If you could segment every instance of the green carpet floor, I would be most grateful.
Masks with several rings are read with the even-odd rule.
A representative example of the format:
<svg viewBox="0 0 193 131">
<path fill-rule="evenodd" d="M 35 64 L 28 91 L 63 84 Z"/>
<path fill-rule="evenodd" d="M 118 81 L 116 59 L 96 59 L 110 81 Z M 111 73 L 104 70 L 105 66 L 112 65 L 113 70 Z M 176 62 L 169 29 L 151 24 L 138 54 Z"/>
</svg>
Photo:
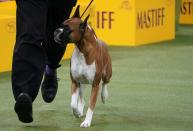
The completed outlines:
<svg viewBox="0 0 193 131">
<path fill-rule="evenodd" d="M 24 124 L 19 122 L 14 111 L 13 112 L 14 101 L 11 88 L 10 73 L 4 73 L 0 74 L 0 131 L 74 131 L 78 130 L 107 131 L 178 131 L 193 131 L 193 27 L 179 27 L 176 40 L 137 47 L 109 47 L 110 52 L 113 64 L 113 76 L 110 84 L 109 85 L 109 94 L 110 96 L 105 105 L 102 102 L 99 96 L 94 115 L 92 126 L 87 129 L 81 129 L 79 126 L 83 118 L 77 119 L 73 117 L 70 106 L 70 86 L 69 65 L 69 61 L 62 61 L 62 67 L 58 70 L 60 80 L 58 93 L 53 103 L 47 104 L 43 102 L 40 91 L 36 100 L 33 105 L 33 110 L 34 122 L 30 124 Z M 91 88 L 88 85 L 85 91 L 85 97 L 87 104 Z"/>
</svg>

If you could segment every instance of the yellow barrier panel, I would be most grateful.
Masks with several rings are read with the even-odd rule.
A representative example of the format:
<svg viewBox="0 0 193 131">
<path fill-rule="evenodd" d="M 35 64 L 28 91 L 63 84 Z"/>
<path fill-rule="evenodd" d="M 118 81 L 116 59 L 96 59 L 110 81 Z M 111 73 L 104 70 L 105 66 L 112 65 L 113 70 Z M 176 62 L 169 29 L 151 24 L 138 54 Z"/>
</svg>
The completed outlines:
<svg viewBox="0 0 193 131">
<path fill-rule="evenodd" d="M 150 0 L 146 1 L 138 0 L 116 0 L 118 1 L 112 0 L 95 0 L 94 3 L 96 5 L 95 9 L 94 22 L 94 27 L 96 32 L 98 36 L 109 44 L 112 45 L 131 46 L 135 46 L 155 42 L 166 40 L 174 39 L 175 35 L 175 0 Z M 83 3 L 89 3 L 91 0 L 79 0 L 79 4 Z"/>
<path fill-rule="evenodd" d="M 13 16 L 3 16 L 5 17 L 0 16 L 0 72 L 5 71 L 7 71 L 11 69 L 12 61 L 12 56 L 13 50 L 15 39 L 15 17 Z"/>
<path fill-rule="evenodd" d="M 4 2 L 0 3 L 0 72 L 7 71 L 9 71 L 11 69 L 12 63 L 12 57 L 15 40 L 15 28 L 16 30 L 15 21 L 15 11 L 16 7 L 15 6 L 15 2 Z"/>
<path fill-rule="evenodd" d="M 135 21 L 136 21 L 134 26 L 135 26 L 136 31 L 135 35 L 136 45 L 138 45 L 155 42 L 166 40 L 174 39 L 175 37 L 175 0 L 147 0 L 149 1 L 142 4 L 141 5 L 141 0 L 137 0 L 136 3 Z"/>
<path fill-rule="evenodd" d="M 114 1 L 116 0 L 110 0 L 106 1 L 106 0 L 103 1 L 99 0 L 95 0 L 96 7 L 95 18 L 95 31 L 99 38 L 103 40 L 110 45 L 122 45 L 126 46 L 129 45 L 134 45 L 135 41 L 135 32 L 134 23 L 135 25 L 134 16 L 135 10 L 134 8 L 135 4 L 135 0 L 126 1 L 124 0 L 120 0 Z"/>
<path fill-rule="evenodd" d="M 193 24 L 193 0 L 181 0 L 181 7 L 180 20 L 180 24 Z"/>
</svg>

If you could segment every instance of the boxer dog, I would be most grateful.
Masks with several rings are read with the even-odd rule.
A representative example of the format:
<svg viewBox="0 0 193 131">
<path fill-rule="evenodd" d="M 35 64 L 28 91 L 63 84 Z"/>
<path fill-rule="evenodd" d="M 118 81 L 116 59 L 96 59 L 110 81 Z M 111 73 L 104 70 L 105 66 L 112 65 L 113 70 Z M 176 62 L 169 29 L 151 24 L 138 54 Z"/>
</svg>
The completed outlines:
<svg viewBox="0 0 193 131">
<path fill-rule="evenodd" d="M 107 85 L 109 82 L 112 75 L 112 66 L 111 61 L 106 44 L 102 41 L 98 39 L 94 31 L 87 23 L 89 16 L 89 14 L 84 21 L 81 20 L 79 12 L 79 5 L 74 14 L 71 18 L 67 20 L 62 23 L 62 27 L 56 30 L 54 34 L 56 42 L 60 44 L 65 43 L 75 43 L 75 48 L 71 58 L 70 70 L 70 74 L 72 83 L 71 88 L 71 107 L 73 111 L 74 116 L 78 118 L 83 116 L 83 111 L 85 103 L 83 97 L 83 84 L 91 84 L 92 86 L 91 94 L 90 98 L 89 105 L 84 121 L 79 126 L 85 128 L 90 126 L 91 124 L 93 113 L 97 99 L 98 94 L 100 85 L 102 86 L 101 93 L 101 99 L 104 104 L 108 94 L 107 89 Z"/>
</svg>

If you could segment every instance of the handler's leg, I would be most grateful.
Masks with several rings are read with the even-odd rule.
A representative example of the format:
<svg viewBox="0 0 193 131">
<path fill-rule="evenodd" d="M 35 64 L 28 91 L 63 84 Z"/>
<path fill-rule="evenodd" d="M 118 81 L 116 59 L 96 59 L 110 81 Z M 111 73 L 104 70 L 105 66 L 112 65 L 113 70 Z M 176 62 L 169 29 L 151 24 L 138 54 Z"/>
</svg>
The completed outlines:
<svg viewBox="0 0 193 131">
<path fill-rule="evenodd" d="M 45 66 L 45 60 L 46 54 L 42 43 L 44 38 L 45 32 L 46 19 L 47 9 L 47 0 L 16 0 L 17 6 L 17 27 L 16 42 L 14 50 L 13 58 L 12 73 L 12 87 L 15 100 L 16 100 L 15 109 L 20 121 L 28 123 L 33 121 L 32 112 L 32 103 L 35 99 L 37 95 L 43 75 L 44 70 Z"/>
<path fill-rule="evenodd" d="M 60 26 L 62 22 L 69 18 L 70 14 L 72 9 L 75 4 L 76 3 L 72 2 L 76 0 L 60 0 L 56 1 L 50 0 L 49 3 L 48 13 L 47 18 L 47 32 L 46 47 L 46 51 L 48 58 L 47 65 L 45 70 L 45 74 L 41 89 L 42 91 L 42 96 L 45 102 L 52 102 L 54 99 L 56 95 L 58 87 L 57 74 L 56 69 L 61 66 L 59 64 L 63 56 L 66 49 L 66 45 L 65 45 L 62 47 L 55 42 L 54 40 L 54 36 L 53 36 L 55 29 L 59 27 Z"/>
</svg>

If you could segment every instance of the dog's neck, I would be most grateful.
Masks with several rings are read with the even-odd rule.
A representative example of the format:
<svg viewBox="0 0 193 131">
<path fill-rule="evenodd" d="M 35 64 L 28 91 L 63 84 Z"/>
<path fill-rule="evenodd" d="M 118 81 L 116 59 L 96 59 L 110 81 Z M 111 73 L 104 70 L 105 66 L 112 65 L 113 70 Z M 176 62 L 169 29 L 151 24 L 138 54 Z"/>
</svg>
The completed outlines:
<svg viewBox="0 0 193 131">
<path fill-rule="evenodd" d="M 96 58 L 97 53 L 99 48 L 97 41 L 97 38 L 93 29 L 88 26 L 90 25 L 88 25 L 85 30 L 85 31 L 81 40 L 76 43 L 77 48 L 83 53 L 86 60 L 86 63 L 89 65 L 93 63 Z"/>
</svg>

